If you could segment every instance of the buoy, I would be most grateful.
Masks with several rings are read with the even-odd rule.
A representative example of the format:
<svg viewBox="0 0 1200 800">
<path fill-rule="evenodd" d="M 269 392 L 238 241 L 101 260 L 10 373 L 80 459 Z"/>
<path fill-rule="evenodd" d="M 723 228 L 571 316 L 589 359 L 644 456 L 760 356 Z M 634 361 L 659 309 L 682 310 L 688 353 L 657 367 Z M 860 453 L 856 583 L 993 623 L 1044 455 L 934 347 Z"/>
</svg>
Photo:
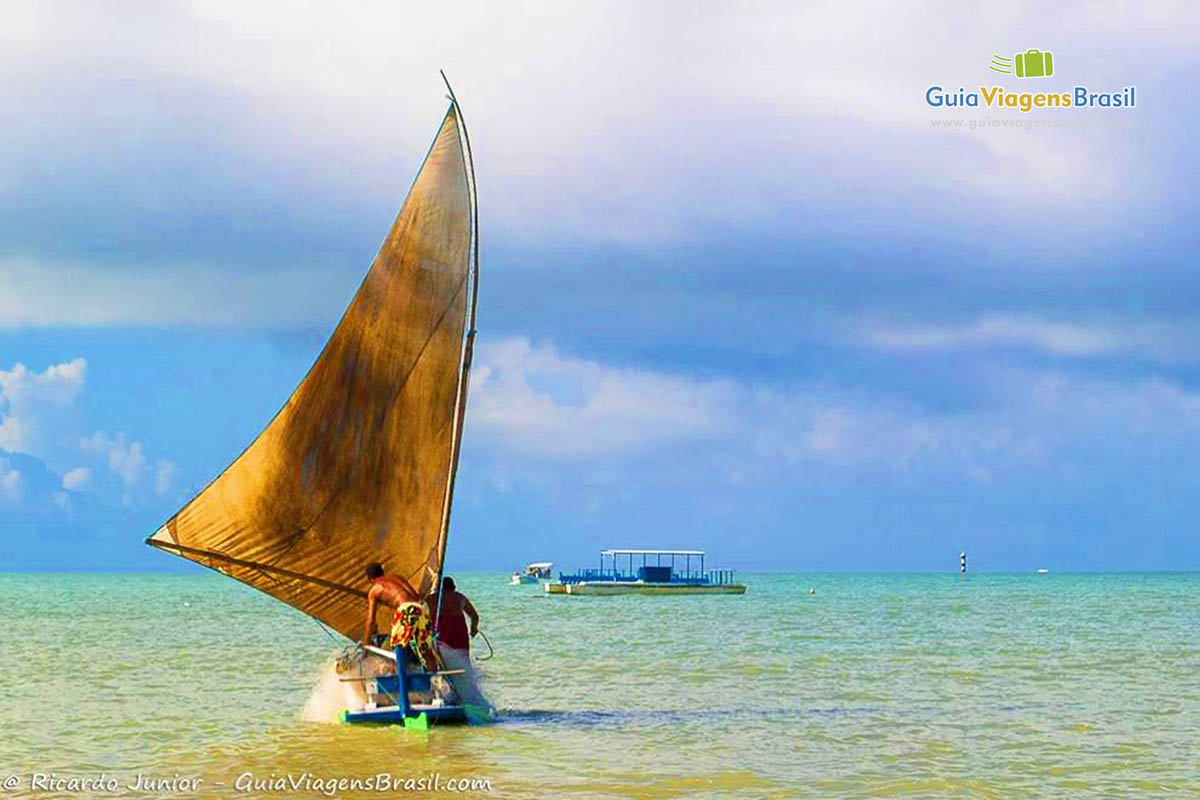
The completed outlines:
<svg viewBox="0 0 1200 800">
<path fill-rule="evenodd" d="M 809 596 L 810 595 L 815 595 L 815 589 L 814 587 L 810 587 L 808 591 Z"/>
</svg>

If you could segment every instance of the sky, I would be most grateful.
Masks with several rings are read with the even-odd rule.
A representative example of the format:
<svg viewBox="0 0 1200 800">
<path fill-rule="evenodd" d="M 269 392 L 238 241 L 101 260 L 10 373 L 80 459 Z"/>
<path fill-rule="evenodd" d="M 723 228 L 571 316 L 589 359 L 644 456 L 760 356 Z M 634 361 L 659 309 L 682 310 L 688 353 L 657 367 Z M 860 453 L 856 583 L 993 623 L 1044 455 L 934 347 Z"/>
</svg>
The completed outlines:
<svg viewBox="0 0 1200 800">
<path fill-rule="evenodd" d="M 252 441 L 305 373 L 354 293 L 399 207 L 447 105 L 439 67 L 453 80 L 476 149 L 481 221 L 480 335 L 448 556 L 450 569 L 511 569 L 533 560 L 591 566 L 602 547 L 705 548 L 710 565 L 749 570 L 953 570 L 963 549 L 976 570 L 1200 569 L 1200 310 L 1195 187 L 1199 11 L 1191 4 L 1043 4 L 634 2 L 409 4 L 8 2 L 0 16 L 0 553 L 0 570 L 195 570 L 141 543 Z M 1136 85 L 1136 107 L 1083 109 L 931 108 L 929 87 L 1016 92 L 1112 92 Z M 1055 75 L 1035 80 L 988 70 L 991 59 L 1033 49 L 1053 52 Z"/>
</svg>

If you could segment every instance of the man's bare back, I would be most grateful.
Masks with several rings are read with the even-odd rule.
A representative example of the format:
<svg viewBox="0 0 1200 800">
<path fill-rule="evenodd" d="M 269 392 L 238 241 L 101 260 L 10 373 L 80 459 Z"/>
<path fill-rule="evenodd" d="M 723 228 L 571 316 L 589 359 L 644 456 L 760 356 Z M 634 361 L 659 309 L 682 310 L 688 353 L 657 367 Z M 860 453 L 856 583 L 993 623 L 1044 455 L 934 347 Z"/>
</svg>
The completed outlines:
<svg viewBox="0 0 1200 800">
<path fill-rule="evenodd" d="M 375 594 L 377 602 L 385 604 L 394 608 L 405 602 L 418 602 L 420 597 L 410 584 L 402 578 L 386 574 L 374 581 L 368 595 Z"/>
<path fill-rule="evenodd" d="M 372 583 L 367 593 L 367 612 L 362 643 L 366 645 L 371 644 L 375 633 L 375 619 L 377 608 L 380 604 L 395 608 L 407 602 L 422 602 L 423 599 L 407 580 L 400 576 L 385 574 L 379 563 L 368 565 L 366 578 Z"/>
</svg>

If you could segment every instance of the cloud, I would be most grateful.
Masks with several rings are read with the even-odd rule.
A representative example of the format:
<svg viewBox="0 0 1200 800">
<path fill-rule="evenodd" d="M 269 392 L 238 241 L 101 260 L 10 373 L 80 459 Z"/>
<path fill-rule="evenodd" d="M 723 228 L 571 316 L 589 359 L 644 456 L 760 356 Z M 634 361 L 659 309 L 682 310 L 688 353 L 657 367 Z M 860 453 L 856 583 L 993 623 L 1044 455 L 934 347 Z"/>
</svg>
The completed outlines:
<svg viewBox="0 0 1200 800">
<path fill-rule="evenodd" d="M 170 489 L 178 474 L 178 467 L 172 462 L 164 460 L 160 460 L 155 464 L 154 481 L 154 490 L 156 494 L 163 495 Z"/>
<path fill-rule="evenodd" d="M 317 320 L 333 320 L 352 296 L 358 275 L 327 270 L 294 269 L 283 271 L 239 269 L 236 264 L 195 264 L 158 266 L 152 269 L 142 265 L 102 266 L 93 264 L 0 257 L 0 329 L 33 326 L 101 326 L 105 325 L 251 327 L 260 325 L 303 326 Z M 285 286 L 289 302 L 282 305 L 268 301 Z"/>
<path fill-rule="evenodd" d="M 1150 442 L 1170 443 L 1190 447 L 1200 432 L 1200 395 L 1160 377 L 1150 377 L 1124 382 L 1110 380 L 1073 378 L 1064 372 L 1034 373 L 1023 370 L 1002 373 L 997 385 L 1009 397 L 1023 399 L 1022 412 L 1034 425 L 1040 424 L 1047 437 L 1061 441 L 1095 439 L 1098 433 L 1115 433 Z"/>
<path fill-rule="evenodd" d="M 740 6 L 603 3 L 428 6 L 365 3 L 349 21 L 341 10 L 320 4 L 158 3 L 152 15 L 143 9 L 19 4 L 6 16 L 0 58 L 8 79 L 0 90 L 0 110 L 17 120 L 0 155 L 1 222 L 0 325 L 285 324 L 335 316 L 340 307 L 324 298 L 354 287 L 418 162 L 445 101 L 432 64 L 444 64 L 455 80 L 476 136 L 483 215 L 495 243 L 636 249 L 738 236 L 806 244 L 833 232 L 854 238 L 898 231 L 968 264 L 961 252 L 985 227 L 1007 240 L 1067 243 L 1128 226 L 1172 198 L 1174 170 L 1164 159 L 1177 148 L 1160 116 L 1142 131 L 932 132 L 922 92 L 932 82 L 984 80 L 995 42 L 1027 39 L 1038 13 L 1034 4 L 920 14 L 907 5 L 877 4 L 867 15 L 838 3 L 761 3 L 750 13 Z M 1084 8 L 1074 18 L 1080 47 L 1059 56 L 1063 73 L 1109 88 L 1136 74 L 1147 97 L 1188 67 L 1195 10 L 1176 6 L 1123 13 L 1128 29 Z M 1149 46 L 1162 56 L 1150 63 L 1138 56 Z"/>
<path fill-rule="evenodd" d="M 19 361 L 11 370 L 0 370 L 0 410 L 5 414 L 0 420 L 0 448 L 12 451 L 39 454 L 48 444 L 48 425 L 74 403 L 84 385 L 87 365 L 85 359 L 77 358 L 69 362 L 50 366 L 40 373 L 31 371 Z"/>
<path fill-rule="evenodd" d="M 85 388 L 88 364 L 82 357 L 52 365 L 38 373 L 19 362 L 9 370 L 0 370 L 0 450 L 36 459 L 40 469 L 55 471 L 62 489 L 70 491 L 103 490 L 92 467 L 78 464 L 80 457 L 95 459 L 117 480 L 131 503 L 133 497 L 127 493 L 148 478 L 156 495 L 167 492 L 178 474 L 176 466 L 166 459 L 150 462 L 140 441 L 130 439 L 123 431 L 112 435 L 103 430 L 81 436 L 77 432 L 81 426 L 76 402 Z M 11 499 L 19 497 L 20 472 L 9 464 L 4 479 L 11 482 L 5 495 Z"/>
<path fill-rule="evenodd" d="M 714 154 L 760 153 L 762 160 L 736 157 L 736 172 L 753 181 L 796 161 L 795 141 L 803 141 L 816 158 L 836 154 L 844 171 L 853 159 L 876 160 L 857 147 L 864 135 L 886 138 L 892 159 L 917 172 L 936 166 L 951 137 L 935 136 L 918 143 L 902 133 L 934 116 L 921 98 L 931 83 L 989 81 L 998 77 L 984 68 L 998 41 L 1022 40 L 1035 33 L 1036 3 L 1016 3 L 994 10 L 940 8 L 936 15 L 893 4 L 873 4 L 867 15 L 838 3 L 758 3 L 751 14 L 741 6 L 708 6 L 699 14 L 691 5 L 593 2 L 553 8 L 540 4 L 419 9 L 380 3 L 361 8 L 363 24 L 349 25 L 337 9 L 313 5 L 207 3 L 196 10 L 198 26 L 163 20 L 185 36 L 193 26 L 209 47 L 136 50 L 145 65 L 288 104 L 311 103 L 315 93 L 344 110 L 365 105 L 400 127 L 418 119 L 412 100 L 381 108 L 376 98 L 396 95 L 396 74 L 420 75 L 428 63 L 446 63 L 475 120 L 483 120 L 485 183 L 509 190 L 517 179 L 555 190 L 574 185 L 579 192 L 504 192 L 513 201 L 496 207 L 506 225 L 525 226 L 532 217 L 566 223 L 577 234 L 621 238 L 672 235 L 691 210 L 659 201 L 687 193 L 710 211 L 753 200 L 735 181 L 717 190 L 697 179 L 696 166 L 721 164 Z M 981 158 L 947 176 L 975 190 L 1057 196 L 1129 188 L 1113 161 L 1096 157 L 1123 135 L 1027 135 L 1005 130 L 948 145 Z M 1094 81 L 1125 85 L 1133 72 L 1146 81 L 1148 64 L 1119 57 L 1131 40 L 1128 29 L 1111 24 L 1106 14 L 1075 14 L 1076 33 L 1091 46 L 1075 50 L 1059 67 Z M 1178 32 L 1196 23 L 1194 11 L 1178 6 L 1136 13 L 1137 44 L 1187 56 L 1191 43 Z M 420 37 L 402 36 L 403 47 L 386 47 L 404 29 L 421 30 Z M 844 133 L 813 142 L 815 125 Z M 305 114 L 320 129 L 335 124 L 336 116 L 324 120 Z M 596 195 L 620 196 L 617 207 Z M 624 187 L 607 179 L 617 169 Z"/>
<path fill-rule="evenodd" d="M 677 441 L 702 439 L 727 434 L 739 396 L 738 386 L 726 381 L 697 381 L 650 371 L 606 366 L 596 362 L 563 356 L 550 345 L 534 346 L 526 339 L 512 339 L 480 348 L 480 366 L 474 380 L 471 421 L 481 432 L 523 452 L 552 457 L 580 457 L 641 451 Z"/>
<path fill-rule="evenodd" d="M 976 485 L 1035 473 L 1061 476 L 1063 470 L 1081 469 L 1080 459 L 1094 458 L 1097 447 L 1116 447 L 1126 462 L 1153 464 L 1166 449 L 1200 446 L 1200 395 L 1159 377 L 1125 381 L 1080 378 L 1064 372 L 987 368 L 977 378 L 985 398 L 977 406 L 951 411 L 932 411 L 895 396 L 822 384 L 793 383 L 772 387 L 733 379 L 704 379 L 618 367 L 561 353 L 553 347 L 516 339 L 482 347 L 469 415 L 468 441 L 489 450 L 501 484 L 527 467 L 544 477 L 561 468 L 564 475 L 620 476 L 618 482 L 638 484 L 680 479 L 694 485 L 744 486 L 798 482 L 869 470 L 886 480 L 955 481 Z"/>
<path fill-rule="evenodd" d="M 177 466 L 171 461 L 159 460 L 152 464 L 148 462 L 141 442 L 128 440 L 123 432 L 112 436 L 104 431 L 98 431 L 79 441 L 79 451 L 103 459 L 113 474 L 117 475 L 126 489 L 131 489 L 139 485 L 147 476 L 152 482 L 154 492 L 159 495 L 166 494 L 178 474 Z"/>
<path fill-rule="evenodd" d="M 66 472 L 62 477 L 62 487 L 67 490 L 75 490 L 86 488 L 91 479 L 91 470 L 86 467 L 76 467 Z"/>
<path fill-rule="evenodd" d="M 114 437 L 110 437 L 105 431 L 98 431 L 89 437 L 80 440 L 79 445 L 82 452 L 104 459 L 111 471 L 120 477 L 126 488 L 131 488 L 139 482 L 146 469 L 146 461 L 141 443 L 136 441 L 129 442 L 123 433 L 119 433 Z"/>
<path fill-rule="evenodd" d="M 970 350 L 1003 347 L 1021 347 L 1056 356 L 1083 358 L 1118 356 L 1134 356 L 1164 363 L 1195 362 L 1200 336 L 1193 326 L 1165 323 L 1124 324 L 1111 322 L 1092 324 L 1054 321 L 1023 315 L 985 314 L 971 322 L 956 324 L 923 324 L 879 323 L 866 326 L 858 333 L 869 346 L 883 350 L 905 352 Z"/>
<path fill-rule="evenodd" d="M 11 503 L 19 502 L 22 495 L 21 472 L 14 468 L 9 460 L 0 458 L 0 501 Z"/>
<path fill-rule="evenodd" d="M 605 461 L 682 462 L 710 472 L 716 463 L 729 481 L 760 480 L 777 468 L 800 468 L 817 464 L 849 466 L 866 465 L 905 471 L 918 464 L 983 476 L 982 461 L 998 451 L 1027 451 L 1031 445 L 1005 426 L 966 416 L 935 417 L 892 399 L 868 396 L 827 386 L 766 387 L 729 379 L 700 380 L 684 376 L 611 366 L 562 354 L 552 347 L 515 339 L 482 347 L 469 418 L 472 432 L 513 457 L 589 464 L 592 468 Z"/>
</svg>

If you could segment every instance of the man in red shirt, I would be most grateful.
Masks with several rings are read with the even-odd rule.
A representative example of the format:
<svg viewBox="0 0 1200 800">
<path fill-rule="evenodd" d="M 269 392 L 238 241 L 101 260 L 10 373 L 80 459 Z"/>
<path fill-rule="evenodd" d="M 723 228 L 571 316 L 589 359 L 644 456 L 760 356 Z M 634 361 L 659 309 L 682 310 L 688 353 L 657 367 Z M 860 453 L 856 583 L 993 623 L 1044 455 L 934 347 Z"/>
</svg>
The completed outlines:
<svg viewBox="0 0 1200 800">
<path fill-rule="evenodd" d="M 479 615 L 469 599 L 457 590 L 453 578 L 447 577 L 442 580 L 442 593 L 436 626 L 438 650 L 447 669 L 454 671 L 462 670 L 462 674 L 451 675 L 450 680 L 460 700 L 465 704 L 484 707 L 490 706 L 478 686 L 476 671 L 470 657 L 470 639 L 479 632 Z M 469 630 L 466 618 L 470 619 Z"/>
<path fill-rule="evenodd" d="M 442 580 L 442 591 L 436 628 L 440 648 L 447 648 L 469 652 L 471 638 L 477 634 L 479 629 L 479 615 L 469 599 L 457 590 L 454 578 L 447 577 Z M 471 622 L 469 632 L 465 618 L 470 617 Z"/>
</svg>

